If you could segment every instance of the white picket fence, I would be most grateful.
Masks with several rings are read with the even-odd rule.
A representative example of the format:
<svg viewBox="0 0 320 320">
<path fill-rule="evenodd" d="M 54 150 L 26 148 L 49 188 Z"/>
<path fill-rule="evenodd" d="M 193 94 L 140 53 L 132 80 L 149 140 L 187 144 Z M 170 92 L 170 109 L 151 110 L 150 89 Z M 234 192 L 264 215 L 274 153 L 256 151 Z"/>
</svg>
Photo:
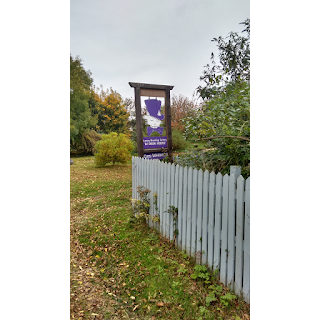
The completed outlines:
<svg viewBox="0 0 320 320">
<path fill-rule="evenodd" d="M 174 241 L 174 229 L 173 216 L 168 211 L 170 205 L 178 208 L 178 213 L 176 245 L 187 254 L 196 258 L 197 263 L 205 265 L 214 270 L 218 269 L 220 280 L 223 284 L 229 286 L 239 295 L 243 295 L 245 301 L 250 302 L 250 177 L 245 180 L 241 177 L 241 167 L 231 167 L 230 175 L 223 175 L 214 173 L 162 162 L 158 160 L 148 160 L 137 157 L 132 157 L 132 199 L 138 199 L 137 187 L 142 186 L 150 189 L 150 216 L 159 215 L 160 223 L 149 221 L 149 226 L 157 228 L 163 236 Z M 157 193 L 157 201 L 158 213 L 154 204 L 154 193 Z"/>
</svg>

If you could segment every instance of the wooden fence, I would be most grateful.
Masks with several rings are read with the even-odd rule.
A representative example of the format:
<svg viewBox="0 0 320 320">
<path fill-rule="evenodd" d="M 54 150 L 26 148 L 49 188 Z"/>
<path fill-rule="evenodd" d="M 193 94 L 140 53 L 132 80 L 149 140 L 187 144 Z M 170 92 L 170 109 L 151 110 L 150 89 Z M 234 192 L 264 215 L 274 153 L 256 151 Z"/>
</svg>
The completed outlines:
<svg viewBox="0 0 320 320">
<path fill-rule="evenodd" d="M 179 229 L 175 240 L 178 247 L 189 255 L 195 257 L 197 263 L 205 265 L 214 270 L 218 269 L 220 280 L 223 284 L 230 287 L 239 295 L 243 295 L 245 301 L 250 302 L 250 177 L 245 181 L 241 175 L 241 167 L 231 166 L 230 176 L 190 168 L 168 163 L 161 162 L 157 160 L 148 160 L 137 157 L 132 157 L 132 199 L 138 199 L 137 186 L 143 186 L 150 190 L 150 216 L 159 215 L 160 222 L 153 222 L 149 220 L 149 226 L 157 228 L 163 236 L 174 241 L 174 230 Z M 169 209 L 170 205 L 178 208 L 178 219 L 175 223 Z"/>
</svg>

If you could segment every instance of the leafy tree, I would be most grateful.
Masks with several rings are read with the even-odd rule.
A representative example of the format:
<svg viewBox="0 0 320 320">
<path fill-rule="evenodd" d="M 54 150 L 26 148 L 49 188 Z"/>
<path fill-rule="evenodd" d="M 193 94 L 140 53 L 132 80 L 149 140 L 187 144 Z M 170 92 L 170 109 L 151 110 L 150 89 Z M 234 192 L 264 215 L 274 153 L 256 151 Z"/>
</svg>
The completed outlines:
<svg viewBox="0 0 320 320">
<path fill-rule="evenodd" d="M 121 133 L 119 134 L 112 132 L 106 135 L 102 135 L 102 139 L 96 143 L 95 147 L 97 152 L 95 154 L 95 164 L 98 166 L 104 166 L 108 163 L 112 162 L 114 166 L 115 162 L 125 163 L 129 161 L 131 157 L 131 152 L 133 148 L 132 142 L 126 135 Z"/>
<path fill-rule="evenodd" d="M 250 82 L 250 20 L 246 19 L 243 23 L 239 23 L 245 25 L 245 29 L 241 32 L 245 33 L 244 37 L 235 32 L 231 32 L 225 39 L 221 37 L 210 40 L 216 43 L 219 51 L 219 62 L 215 60 L 215 55 L 211 52 L 211 57 L 212 67 L 208 63 L 205 67 L 203 74 L 199 79 L 205 82 L 205 86 L 199 86 L 197 90 L 201 97 L 205 100 L 212 98 L 216 94 L 224 90 L 225 85 L 228 83 L 234 83 L 240 81 Z"/>
<path fill-rule="evenodd" d="M 129 116 L 128 119 L 128 125 L 130 130 L 136 130 L 136 117 L 135 104 L 133 99 L 131 98 L 126 98 L 124 101 L 124 106 Z"/>
<path fill-rule="evenodd" d="M 238 139 L 246 141 L 250 141 L 250 88 L 249 83 L 243 81 L 239 82 L 228 84 L 220 94 L 216 94 L 215 97 L 205 103 L 195 118 L 189 118 L 185 121 L 187 125 L 186 130 L 186 135 L 195 136 L 198 138 L 209 139 L 218 139 L 224 137 Z"/>
<path fill-rule="evenodd" d="M 92 130 L 88 130 L 84 132 L 82 136 L 82 142 L 83 148 L 86 153 L 90 153 L 94 154 L 95 152 L 95 146 L 97 142 L 97 141 L 101 140 L 101 134 L 98 134 L 96 131 Z"/>
<path fill-rule="evenodd" d="M 96 114 L 98 118 L 98 122 L 96 127 L 99 132 L 106 133 L 114 132 L 123 133 L 128 133 L 128 121 L 129 115 L 126 109 L 125 104 L 121 97 L 122 96 L 112 89 L 105 91 L 101 88 L 99 93 L 99 90 L 91 92 L 90 101 L 90 107 L 94 114 Z"/>
<path fill-rule="evenodd" d="M 82 144 L 82 134 L 88 129 L 93 129 L 97 123 L 97 119 L 90 111 L 88 102 L 90 95 L 91 86 L 94 80 L 91 77 L 91 72 L 85 70 L 79 57 L 74 58 L 70 55 L 70 142 L 72 147 L 76 149 L 81 148 Z"/>
<path fill-rule="evenodd" d="M 196 155 L 185 156 L 183 160 L 187 164 L 195 167 L 217 172 L 228 173 L 230 165 L 238 165 L 242 167 L 243 176 L 249 176 L 250 146 L 250 88 L 247 82 L 243 81 L 228 85 L 223 92 L 207 102 L 198 114 L 196 118 L 188 118 L 186 121 L 186 129 L 185 134 L 191 136 L 207 141 L 209 150 L 200 154 Z"/>
<path fill-rule="evenodd" d="M 205 70 L 204 74 L 200 79 L 205 81 L 206 86 L 202 87 L 198 87 L 198 92 L 205 102 L 205 103 L 194 118 L 188 117 L 185 121 L 185 134 L 186 136 L 208 141 L 208 147 L 211 150 L 204 152 L 194 152 L 180 157 L 180 164 L 185 165 L 189 165 L 200 168 L 227 173 L 230 165 L 240 165 L 242 168 L 242 173 L 245 178 L 250 174 L 250 85 L 250 42 L 249 38 L 250 32 L 250 21 L 246 20 L 243 24 L 245 24 L 248 37 L 244 37 L 240 36 L 236 33 L 231 32 L 226 40 L 220 37 L 213 40 L 218 44 L 220 63 L 218 64 L 213 61 L 213 67 Z"/>
</svg>

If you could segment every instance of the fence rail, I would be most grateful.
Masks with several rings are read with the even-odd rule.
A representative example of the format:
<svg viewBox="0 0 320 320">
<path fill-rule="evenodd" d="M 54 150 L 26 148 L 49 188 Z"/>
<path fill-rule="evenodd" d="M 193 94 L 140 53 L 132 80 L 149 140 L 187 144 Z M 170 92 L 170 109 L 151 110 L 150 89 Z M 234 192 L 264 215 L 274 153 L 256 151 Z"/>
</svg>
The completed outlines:
<svg viewBox="0 0 320 320">
<path fill-rule="evenodd" d="M 150 189 L 150 216 L 159 215 L 160 222 L 148 222 L 150 227 L 157 228 L 163 236 L 174 241 L 174 228 L 179 229 L 175 240 L 178 247 L 189 255 L 195 257 L 197 263 L 206 265 L 213 270 L 218 270 L 221 282 L 232 289 L 239 295 L 243 295 L 245 301 L 250 302 L 250 177 L 245 181 L 241 175 L 241 167 L 231 167 L 230 175 L 224 175 L 180 166 L 155 160 L 148 160 L 137 157 L 132 157 L 132 199 L 138 199 L 137 187 L 142 186 Z M 170 205 L 178 208 L 178 219 L 175 225 L 169 210 Z"/>
</svg>

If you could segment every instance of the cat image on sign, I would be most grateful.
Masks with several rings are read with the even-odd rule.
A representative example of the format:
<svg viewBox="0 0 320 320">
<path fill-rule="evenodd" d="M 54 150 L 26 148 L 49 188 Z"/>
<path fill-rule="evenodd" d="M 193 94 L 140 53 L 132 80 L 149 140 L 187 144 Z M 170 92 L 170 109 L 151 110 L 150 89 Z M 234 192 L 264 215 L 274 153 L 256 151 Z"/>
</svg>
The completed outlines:
<svg viewBox="0 0 320 320">
<path fill-rule="evenodd" d="M 164 118 L 164 115 L 161 115 L 161 101 L 156 99 L 148 99 L 150 100 L 145 100 L 145 102 L 147 109 L 147 115 L 143 116 L 146 121 L 148 125 L 147 130 L 147 135 L 149 136 L 154 132 L 158 132 L 161 136 L 163 132 L 163 127 L 160 127 L 161 123 Z"/>
</svg>

